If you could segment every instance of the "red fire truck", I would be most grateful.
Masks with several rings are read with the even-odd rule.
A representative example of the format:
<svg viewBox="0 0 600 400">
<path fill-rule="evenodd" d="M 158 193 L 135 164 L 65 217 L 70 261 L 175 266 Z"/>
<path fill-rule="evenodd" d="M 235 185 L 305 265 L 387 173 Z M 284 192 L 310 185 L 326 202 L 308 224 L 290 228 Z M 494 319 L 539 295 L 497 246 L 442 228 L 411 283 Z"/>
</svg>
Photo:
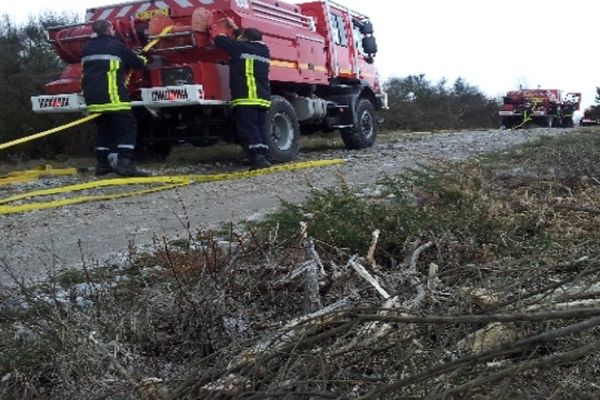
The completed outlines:
<svg viewBox="0 0 600 400">
<path fill-rule="evenodd" d="M 504 98 L 499 114 L 502 118 L 502 126 L 506 128 L 511 128 L 525 126 L 530 122 L 543 127 L 571 127 L 574 125 L 573 116 L 574 112 L 579 110 L 581 101 L 581 93 L 567 93 L 563 99 L 561 90 L 555 89 L 522 89 L 514 91 L 509 91 Z"/>
<path fill-rule="evenodd" d="M 600 106 L 595 105 L 589 107 L 584 110 L 580 123 L 581 126 L 587 126 L 600 125 Z"/>
<path fill-rule="evenodd" d="M 259 29 L 271 52 L 270 78 L 273 96 L 267 119 L 271 161 L 284 162 L 294 159 L 298 151 L 300 133 L 339 130 L 346 146 L 353 150 L 373 145 L 377 134 L 376 111 L 387 108 L 387 96 L 382 89 L 374 64 L 377 48 L 373 27 L 368 17 L 330 0 L 311 1 L 300 4 L 291 4 L 278 0 L 144 0 L 89 9 L 84 24 L 49 28 L 49 38 L 58 54 L 67 65 L 59 79 L 46 85 L 46 94 L 31 98 L 35 112 L 85 112 L 86 106 L 81 95 L 81 52 L 91 33 L 91 24 L 98 19 L 111 19 L 117 33 L 131 50 L 141 49 L 149 40 L 158 39 L 158 43 L 150 52 L 151 62 L 145 71 L 133 74 L 129 85 L 138 126 L 139 148 L 148 154 L 166 158 L 175 143 L 187 142 L 199 146 L 209 145 L 221 140 L 237 141 L 229 109 L 228 55 L 214 46 L 213 37 L 227 28 L 224 22 L 229 16 L 240 28 L 253 27 Z M 173 26 L 169 33 L 163 35 L 165 26 Z"/>
</svg>

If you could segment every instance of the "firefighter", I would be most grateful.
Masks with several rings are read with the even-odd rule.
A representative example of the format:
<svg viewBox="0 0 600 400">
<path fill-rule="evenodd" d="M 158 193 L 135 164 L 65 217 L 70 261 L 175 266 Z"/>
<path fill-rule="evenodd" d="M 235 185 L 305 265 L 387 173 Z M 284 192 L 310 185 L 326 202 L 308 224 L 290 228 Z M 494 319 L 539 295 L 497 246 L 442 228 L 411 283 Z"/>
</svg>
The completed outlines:
<svg viewBox="0 0 600 400">
<path fill-rule="evenodd" d="M 250 159 L 251 169 L 270 168 L 271 164 L 266 157 L 269 149 L 267 142 L 266 123 L 266 113 L 271 104 L 270 100 L 271 92 L 269 82 L 270 53 L 268 47 L 262 41 L 262 35 L 259 30 L 252 28 L 241 30 L 236 26 L 232 19 L 226 18 L 227 25 L 233 29 L 236 39 L 231 38 L 224 34 L 219 34 L 214 40 L 216 46 L 229 54 L 231 58 L 229 62 L 230 75 L 231 104 L 235 117 L 238 136 Z"/>
<path fill-rule="evenodd" d="M 147 62 L 146 58 L 133 52 L 129 49 L 117 38 L 111 22 L 107 20 L 96 20 L 92 26 L 92 37 L 84 49 L 82 55 L 83 76 L 82 80 L 83 92 L 89 112 L 102 114 L 96 120 L 98 131 L 95 153 L 97 160 L 95 173 L 99 176 L 114 172 L 122 176 L 141 177 L 149 175 L 137 169 L 134 164 L 134 154 L 137 132 L 136 120 L 131 110 L 129 91 L 126 85 L 126 77 L 130 69 L 143 69 Z M 117 152 L 117 160 L 113 167 L 109 161 L 109 153 Z"/>
</svg>

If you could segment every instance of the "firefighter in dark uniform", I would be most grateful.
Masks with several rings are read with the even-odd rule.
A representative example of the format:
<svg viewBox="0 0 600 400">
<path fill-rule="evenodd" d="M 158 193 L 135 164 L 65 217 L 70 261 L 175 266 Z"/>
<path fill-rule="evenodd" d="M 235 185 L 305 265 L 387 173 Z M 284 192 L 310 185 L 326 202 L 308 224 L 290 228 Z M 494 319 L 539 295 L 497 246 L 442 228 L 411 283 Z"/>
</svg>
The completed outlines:
<svg viewBox="0 0 600 400">
<path fill-rule="evenodd" d="M 230 74 L 231 105 L 233 109 L 236 121 L 238 135 L 250 159 L 252 169 L 268 168 L 271 164 L 266 157 L 268 152 L 266 125 L 266 113 L 271 104 L 270 99 L 271 93 L 269 81 L 270 52 L 266 44 L 262 42 L 262 33 L 256 29 L 250 28 L 240 31 L 231 18 L 227 18 L 226 22 L 234 31 L 236 39 L 231 38 L 224 34 L 217 35 L 214 40 L 216 46 L 229 54 L 231 58 L 229 62 Z"/>
<path fill-rule="evenodd" d="M 97 158 L 96 175 L 104 175 L 114 171 L 119 175 L 136 177 L 149 175 L 137 169 L 134 164 L 134 154 L 137 132 L 136 120 L 131 111 L 131 104 L 128 89 L 125 82 L 129 69 L 143 69 L 147 62 L 144 57 L 133 52 L 114 36 L 114 30 L 111 22 L 107 20 L 96 20 L 92 26 L 92 37 L 84 49 L 82 55 L 83 76 L 82 81 L 83 92 L 87 106 L 89 112 L 102 114 L 96 119 L 98 131 L 95 153 Z M 109 153 L 117 152 L 118 159 L 113 169 L 108 159 Z"/>
</svg>

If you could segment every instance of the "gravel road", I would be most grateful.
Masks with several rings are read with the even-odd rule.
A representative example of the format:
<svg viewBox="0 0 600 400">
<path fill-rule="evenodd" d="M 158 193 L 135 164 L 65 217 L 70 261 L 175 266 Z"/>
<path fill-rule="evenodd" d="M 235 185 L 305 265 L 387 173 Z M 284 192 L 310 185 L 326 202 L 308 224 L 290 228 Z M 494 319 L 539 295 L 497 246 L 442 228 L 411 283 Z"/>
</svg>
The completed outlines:
<svg viewBox="0 0 600 400">
<path fill-rule="evenodd" d="M 127 252 L 128 247 L 148 244 L 156 237 L 187 237 L 189 233 L 227 222 L 256 218 L 277 208 L 281 199 L 299 204 L 305 199 L 311 186 L 318 188 L 330 187 L 338 184 L 340 173 L 351 184 L 371 184 L 382 174 L 395 174 L 406 168 L 433 159 L 461 160 L 480 154 L 499 150 L 544 136 L 567 135 L 571 130 L 541 128 L 527 131 L 506 131 L 496 130 L 441 133 L 415 133 L 404 136 L 384 137 L 372 148 L 360 151 L 333 150 L 301 154 L 298 160 L 344 158 L 349 161 L 340 166 L 267 175 L 249 179 L 199 184 L 144 196 L 111 201 L 89 203 L 54 209 L 0 217 L 0 263 L 26 278 L 41 277 L 47 269 L 69 266 L 93 265 L 119 253 Z M 0 189 L 1 198 L 32 187 L 16 186 Z M 11 282 L 6 272 L 0 272 L 0 283 L 7 284 Z M 58 183 L 55 178 L 52 182 L 42 181 L 35 185 L 49 185 Z M 178 167 L 167 164 L 166 169 Z M 208 167 L 215 173 L 219 169 Z"/>
</svg>

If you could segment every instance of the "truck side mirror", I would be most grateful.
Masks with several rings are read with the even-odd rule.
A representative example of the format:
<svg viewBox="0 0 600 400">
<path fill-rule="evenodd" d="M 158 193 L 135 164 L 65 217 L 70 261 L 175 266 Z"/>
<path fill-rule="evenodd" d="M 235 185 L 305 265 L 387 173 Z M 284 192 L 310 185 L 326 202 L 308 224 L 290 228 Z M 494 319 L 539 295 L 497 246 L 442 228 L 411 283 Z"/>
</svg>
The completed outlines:
<svg viewBox="0 0 600 400">
<path fill-rule="evenodd" d="M 376 40 L 374 36 L 367 36 L 362 39 L 362 45 L 364 52 L 368 55 L 372 55 L 376 54 L 378 50 Z"/>
<path fill-rule="evenodd" d="M 364 35 L 372 35 L 374 32 L 373 24 L 369 21 L 367 20 L 368 21 L 364 21 L 360 24 L 359 29 L 360 33 Z"/>
</svg>

